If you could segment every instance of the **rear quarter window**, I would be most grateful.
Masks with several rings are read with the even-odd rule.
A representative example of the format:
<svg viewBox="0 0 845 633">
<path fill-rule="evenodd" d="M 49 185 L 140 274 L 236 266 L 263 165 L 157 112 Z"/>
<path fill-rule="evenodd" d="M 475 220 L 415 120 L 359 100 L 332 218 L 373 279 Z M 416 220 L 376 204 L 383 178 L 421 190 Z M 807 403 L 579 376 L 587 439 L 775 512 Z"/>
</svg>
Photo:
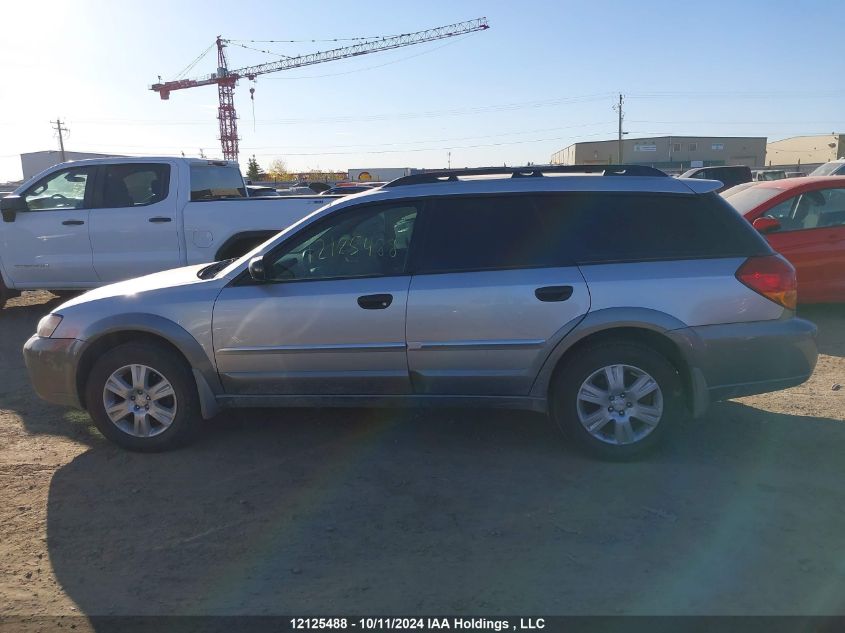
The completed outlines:
<svg viewBox="0 0 845 633">
<path fill-rule="evenodd" d="M 538 198 L 538 206 L 551 235 L 556 235 L 561 248 L 569 251 L 576 262 L 585 264 L 614 262 L 749 256 L 770 253 L 770 248 L 763 238 L 731 207 L 717 194 L 695 195 L 608 193 L 580 193 Z"/>
<path fill-rule="evenodd" d="M 195 164 L 190 167 L 191 191 L 191 200 L 195 201 L 243 198 L 247 195 L 243 179 L 238 169 L 230 166 L 209 164 Z"/>
</svg>

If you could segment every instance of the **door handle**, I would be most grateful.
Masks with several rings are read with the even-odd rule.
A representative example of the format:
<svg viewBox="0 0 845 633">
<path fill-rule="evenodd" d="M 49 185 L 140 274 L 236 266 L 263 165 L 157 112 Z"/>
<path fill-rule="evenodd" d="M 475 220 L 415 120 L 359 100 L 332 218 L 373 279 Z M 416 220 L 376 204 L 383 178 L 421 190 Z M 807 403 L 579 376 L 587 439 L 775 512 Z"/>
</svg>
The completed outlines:
<svg viewBox="0 0 845 633">
<path fill-rule="evenodd" d="M 538 288 L 535 291 L 536 298 L 544 302 L 558 302 L 567 300 L 573 295 L 573 287 L 568 285 L 563 286 L 550 286 Z"/>
<path fill-rule="evenodd" d="M 366 295 L 358 297 L 357 301 L 359 306 L 364 309 L 385 309 L 391 305 L 393 298 L 392 294 L 375 294 L 371 295 Z"/>
<path fill-rule="evenodd" d="M 62 222 L 62 225 L 69 226 L 83 225 L 85 221 L 79 220 L 66 220 Z"/>
<path fill-rule="evenodd" d="M 158 216 L 160 217 L 153 217 L 148 219 L 148 222 L 153 223 L 162 223 L 171 222 L 173 218 L 167 217 L 162 217 Z"/>
</svg>

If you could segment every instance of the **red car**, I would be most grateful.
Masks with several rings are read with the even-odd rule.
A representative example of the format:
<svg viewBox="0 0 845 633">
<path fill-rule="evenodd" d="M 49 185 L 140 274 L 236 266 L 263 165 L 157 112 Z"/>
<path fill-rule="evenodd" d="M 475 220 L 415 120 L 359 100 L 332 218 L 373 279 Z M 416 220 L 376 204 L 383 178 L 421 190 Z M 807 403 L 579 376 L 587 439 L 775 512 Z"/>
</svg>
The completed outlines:
<svg viewBox="0 0 845 633">
<path fill-rule="evenodd" d="M 795 266 L 798 278 L 799 300 L 803 303 L 820 303 L 845 302 L 845 177 L 834 176 L 794 178 L 754 183 L 750 186 L 741 185 L 723 192 L 723 197 L 763 234 L 774 249 L 782 254 Z"/>
</svg>

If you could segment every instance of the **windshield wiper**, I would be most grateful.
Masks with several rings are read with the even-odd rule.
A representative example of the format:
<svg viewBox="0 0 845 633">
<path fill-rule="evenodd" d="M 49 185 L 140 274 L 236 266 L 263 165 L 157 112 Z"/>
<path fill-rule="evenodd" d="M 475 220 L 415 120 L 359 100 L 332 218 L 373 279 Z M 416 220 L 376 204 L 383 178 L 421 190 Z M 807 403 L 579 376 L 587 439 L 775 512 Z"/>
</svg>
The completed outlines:
<svg viewBox="0 0 845 633">
<path fill-rule="evenodd" d="M 212 278 L 224 268 L 237 259 L 238 258 L 229 258 L 231 259 L 222 260 L 211 264 L 203 268 L 196 273 L 199 279 L 208 279 Z"/>
</svg>

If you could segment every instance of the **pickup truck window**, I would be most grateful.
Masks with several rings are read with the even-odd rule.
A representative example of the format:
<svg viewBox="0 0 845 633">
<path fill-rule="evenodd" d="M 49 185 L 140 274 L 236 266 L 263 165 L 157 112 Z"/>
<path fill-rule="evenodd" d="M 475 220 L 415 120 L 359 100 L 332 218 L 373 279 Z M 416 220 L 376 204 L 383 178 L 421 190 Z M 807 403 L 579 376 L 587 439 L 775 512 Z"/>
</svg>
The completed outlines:
<svg viewBox="0 0 845 633">
<path fill-rule="evenodd" d="M 23 195 L 30 211 L 39 211 L 65 209 L 81 209 L 86 208 L 85 202 L 91 168 L 85 167 L 78 167 L 63 170 L 47 175 L 29 188 Z"/>
<path fill-rule="evenodd" d="M 100 208 L 120 208 L 150 205 L 164 200 L 168 196 L 170 167 L 165 164 L 139 163 L 132 164 L 109 165 L 104 168 L 103 174 L 101 199 L 96 206 Z"/>
<path fill-rule="evenodd" d="M 191 166 L 191 201 L 215 200 L 246 197 L 246 189 L 239 170 L 230 166 L 209 164 L 196 164 Z"/>
</svg>

